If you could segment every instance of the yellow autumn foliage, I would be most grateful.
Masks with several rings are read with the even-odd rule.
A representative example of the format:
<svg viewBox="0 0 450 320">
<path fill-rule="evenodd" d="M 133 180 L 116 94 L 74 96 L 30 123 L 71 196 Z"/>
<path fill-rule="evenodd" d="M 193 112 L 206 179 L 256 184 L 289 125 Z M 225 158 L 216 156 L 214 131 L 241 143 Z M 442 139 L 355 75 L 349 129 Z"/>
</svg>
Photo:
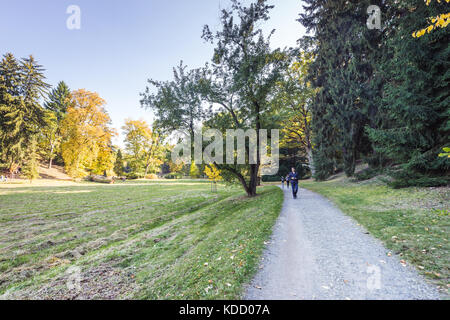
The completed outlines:
<svg viewBox="0 0 450 320">
<path fill-rule="evenodd" d="M 438 15 L 439 16 L 429 18 L 429 25 L 426 27 L 420 30 L 413 32 L 412 35 L 413 37 L 418 38 L 426 34 L 427 33 L 429 33 L 438 28 L 443 28 L 447 27 L 450 22 L 450 12 L 446 13 Z M 425 0 L 426 5 L 429 6 L 431 2 L 431 0 Z M 447 3 L 450 3 L 450 0 L 445 0 L 446 4 Z M 435 0 L 439 3 L 444 0 Z"/>
<path fill-rule="evenodd" d="M 219 171 L 214 164 L 210 164 L 205 166 L 205 170 L 204 171 L 205 173 L 208 177 L 210 181 L 217 182 L 221 180 L 222 180 L 220 169 Z"/>
<path fill-rule="evenodd" d="M 99 174 L 110 173 L 113 167 L 114 161 L 114 156 L 111 146 L 112 137 L 116 135 L 115 131 L 109 127 L 110 119 L 104 108 L 105 102 L 97 93 L 93 93 L 83 89 L 72 92 L 70 104 L 66 116 L 61 124 L 61 131 L 63 138 L 63 142 L 61 146 L 62 156 L 64 160 L 66 172 L 72 177 L 76 178 L 83 177 L 91 173 Z"/>
</svg>

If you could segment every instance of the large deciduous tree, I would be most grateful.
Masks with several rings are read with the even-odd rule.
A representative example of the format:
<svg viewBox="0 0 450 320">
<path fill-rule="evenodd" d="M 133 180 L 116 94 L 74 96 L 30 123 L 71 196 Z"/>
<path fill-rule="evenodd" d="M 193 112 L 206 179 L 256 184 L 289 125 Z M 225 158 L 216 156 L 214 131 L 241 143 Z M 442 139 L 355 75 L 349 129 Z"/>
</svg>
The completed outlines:
<svg viewBox="0 0 450 320">
<path fill-rule="evenodd" d="M 301 52 L 293 63 L 287 70 L 282 80 L 278 83 L 274 102 L 281 111 L 282 116 L 282 128 L 283 138 L 281 143 L 285 146 L 293 146 L 297 145 L 298 149 L 303 149 L 308 160 L 308 164 L 311 172 L 314 176 L 315 171 L 312 150 L 313 151 L 311 117 L 311 106 L 317 90 L 313 88 L 307 80 L 309 66 L 313 60 L 312 53 Z"/>
<path fill-rule="evenodd" d="M 269 19 L 269 11 L 274 7 L 267 4 L 267 1 L 261 0 L 246 6 L 239 1 L 233 0 L 229 10 L 221 10 L 221 29 L 213 33 L 208 26 L 204 26 L 203 39 L 215 44 L 213 59 L 205 78 L 200 81 L 200 88 L 204 99 L 219 108 L 206 122 L 207 127 L 221 130 L 223 134 L 229 129 L 256 129 L 256 141 L 246 143 L 247 155 L 249 148 L 249 143 L 256 144 L 256 163 L 252 163 L 246 159 L 246 164 L 215 164 L 224 176 L 231 175 L 240 182 L 249 196 L 255 196 L 261 167 L 260 148 L 260 129 L 270 129 L 274 126 L 271 109 L 274 90 L 288 63 L 287 55 L 278 49 L 273 51 L 270 46 L 270 38 L 274 31 L 266 38 L 260 28 L 261 24 Z"/>
<path fill-rule="evenodd" d="M 78 178 L 85 176 L 90 173 L 100 174 L 111 173 L 114 165 L 114 157 L 111 139 L 116 133 L 110 126 L 110 118 L 103 106 L 107 103 L 95 93 L 80 89 L 72 93 L 70 104 L 66 116 L 62 121 L 61 128 L 61 132 L 63 136 L 63 141 L 61 148 L 66 170 L 70 176 Z"/>
<path fill-rule="evenodd" d="M 131 168 L 138 173 L 143 171 L 144 178 L 151 170 L 153 174 L 163 162 L 165 154 L 165 147 L 164 147 L 161 134 L 157 132 L 157 130 L 150 128 L 146 121 L 142 120 L 135 120 L 127 119 L 122 129 L 125 135 L 125 142 L 126 150 L 131 158 Z"/>
<path fill-rule="evenodd" d="M 142 107 L 154 110 L 157 118 L 158 127 L 166 132 L 180 131 L 190 138 L 192 151 L 191 156 L 194 154 L 193 149 L 195 129 L 196 124 L 203 119 L 204 113 L 197 87 L 201 76 L 200 69 L 188 70 L 181 60 L 179 65 L 173 69 L 173 81 L 158 81 L 150 79 L 147 81 L 151 86 L 146 88 L 145 92 L 141 94 L 142 98 L 141 103 Z M 152 91 L 156 89 L 156 93 Z"/>
</svg>

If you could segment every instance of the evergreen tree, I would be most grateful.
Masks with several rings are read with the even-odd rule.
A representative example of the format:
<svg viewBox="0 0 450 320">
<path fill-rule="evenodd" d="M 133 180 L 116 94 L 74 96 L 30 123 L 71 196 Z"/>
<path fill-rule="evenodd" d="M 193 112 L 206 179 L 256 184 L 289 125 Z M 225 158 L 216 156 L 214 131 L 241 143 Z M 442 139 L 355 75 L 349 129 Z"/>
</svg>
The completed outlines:
<svg viewBox="0 0 450 320">
<path fill-rule="evenodd" d="M 386 42 L 390 54 L 386 56 L 382 66 L 387 81 L 384 87 L 384 92 L 382 102 L 382 113 L 384 117 L 380 126 L 368 130 L 371 140 L 379 153 L 390 160 L 392 165 L 400 165 L 394 175 L 398 179 L 397 186 L 403 186 L 415 184 L 430 185 L 436 185 L 448 183 L 448 176 L 450 165 L 448 158 L 439 158 L 438 156 L 442 149 L 450 144 L 450 97 L 449 92 L 450 48 L 448 44 L 450 30 L 446 28 L 436 30 L 419 38 L 412 37 L 413 32 L 422 28 L 428 17 L 436 16 L 442 11 L 445 4 L 433 3 L 428 6 L 422 1 L 405 0 L 396 5 L 397 17 L 393 24 L 392 32 Z M 447 179 L 425 179 L 423 175 L 432 176 L 441 176 L 447 174 Z"/>
<path fill-rule="evenodd" d="M 117 152 L 116 156 L 116 160 L 114 166 L 114 171 L 116 175 L 121 176 L 123 175 L 124 171 L 124 164 L 123 166 L 124 161 L 122 153 L 120 149 Z"/>
<path fill-rule="evenodd" d="M 60 81 L 55 89 L 52 90 L 48 96 L 48 101 L 44 105 L 45 108 L 54 112 L 57 116 L 59 123 L 67 112 L 70 102 L 70 90 L 64 81 Z"/>
<path fill-rule="evenodd" d="M 310 68 L 310 77 L 313 87 L 319 90 L 312 107 L 312 111 L 315 150 L 314 157 L 316 167 L 316 178 L 323 180 L 342 166 L 348 176 L 354 175 L 356 160 L 372 151 L 370 147 L 366 145 L 367 138 L 364 131 L 365 125 L 370 125 L 376 120 L 377 114 L 376 96 L 378 82 L 374 79 L 376 65 L 379 57 L 379 44 L 381 40 L 381 33 L 377 30 L 369 30 L 366 25 L 368 6 L 378 1 L 314 1 L 306 0 L 305 13 L 298 19 L 310 31 L 314 31 L 314 36 L 303 38 L 303 46 L 313 52 L 315 59 Z"/>
<path fill-rule="evenodd" d="M 14 172 L 21 164 L 24 158 L 25 151 L 31 140 L 39 131 L 39 128 L 45 125 L 43 108 L 40 106 L 39 101 L 44 95 L 48 86 L 44 81 L 43 69 L 31 56 L 18 62 L 12 54 L 6 54 L 0 64 L 0 126 L 1 130 L 0 142 L 2 149 L 2 157 L 7 164 L 10 172 Z"/>
</svg>

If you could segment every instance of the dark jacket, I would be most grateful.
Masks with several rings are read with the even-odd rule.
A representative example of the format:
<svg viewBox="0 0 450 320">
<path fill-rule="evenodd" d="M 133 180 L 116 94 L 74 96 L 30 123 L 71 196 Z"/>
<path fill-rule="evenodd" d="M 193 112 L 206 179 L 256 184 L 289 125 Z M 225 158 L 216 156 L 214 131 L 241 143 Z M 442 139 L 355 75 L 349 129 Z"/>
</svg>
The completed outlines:
<svg viewBox="0 0 450 320">
<path fill-rule="evenodd" d="M 288 177 L 289 181 L 294 182 L 298 182 L 298 174 L 296 171 L 295 173 L 291 172 Z"/>
</svg>

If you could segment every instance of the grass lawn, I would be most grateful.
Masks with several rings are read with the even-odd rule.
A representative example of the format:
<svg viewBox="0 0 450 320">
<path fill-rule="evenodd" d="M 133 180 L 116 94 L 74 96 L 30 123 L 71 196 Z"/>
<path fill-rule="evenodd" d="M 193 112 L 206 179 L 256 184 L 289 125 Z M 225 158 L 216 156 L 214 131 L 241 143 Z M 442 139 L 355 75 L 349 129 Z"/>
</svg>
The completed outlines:
<svg viewBox="0 0 450 320">
<path fill-rule="evenodd" d="M 259 189 L 259 197 L 247 199 L 240 188 L 227 188 L 220 186 L 217 193 L 211 193 L 209 184 L 196 181 L 132 181 L 113 185 L 85 183 L 58 186 L 0 185 L 0 294 L 5 298 L 34 299 L 121 299 L 125 298 L 142 299 L 233 299 L 240 298 L 245 284 L 257 269 L 264 242 L 269 236 L 282 204 L 283 196 L 280 188 L 269 186 Z M 67 284 L 72 276 L 68 268 L 75 266 L 81 269 L 81 292 L 68 289 Z"/>
<path fill-rule="evenodd" d="M 344 212 L 354 218 L 374 236 L 382 240 L 385 246 L 407 263 L 414 265 L 420 273 L 424 275 L 433 283 L 439 286 L 440 290 L 447 294 L 450 287 L 450 255 L 448 238 L 450 233 L 450 220 L 449 216 L 450 204 L 450 188 L 446 187 L 438 188 L 420 188 L 392 189 L 380 183 L 373 182 L 359 183 L 350 182 L 346 179 L 338 179 L 325 182 L 300 181 L 300 187 L 306 188 L 321 194 L 330 199 Z"/>
</svg>

